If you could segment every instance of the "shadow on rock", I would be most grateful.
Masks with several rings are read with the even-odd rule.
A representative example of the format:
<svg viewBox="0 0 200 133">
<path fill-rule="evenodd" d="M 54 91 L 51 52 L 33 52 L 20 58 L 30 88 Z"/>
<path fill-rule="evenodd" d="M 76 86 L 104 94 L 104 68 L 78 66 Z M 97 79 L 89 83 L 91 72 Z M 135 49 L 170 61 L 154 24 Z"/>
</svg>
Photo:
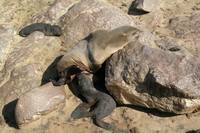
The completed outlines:
<svg viewBox="0 0 200 133">
<path fill-rule="evenodd" d="M 2 114 L 6 123 L 11 127 L 13 127 L 17 129 L 19 129 L 19 127 L 17 125 L 15 117 L 15 110 L 18 99 L 17 99 L 13 101 L 12 101 L 4 106 L 3 109 Z"/>
<path fill-rule="evenodd" d="M 42 77 L 41 85 L 43 85 L 51 81 L 50 80 L 50 79 L 54 80 L 58 80 L 58 72 L 56 68 L 56 66 L 58 62 L 63 56 L 62 54 L 61 56 L 59 56 L 52 62 L 44 73 Z"/>
<path fill-rule="evenodd" d="M 161 117 L 170 117 L 177 116 L 177 114 L 168 112 L 163 112 L 159 110 L 155 109 L 151 109 L 143 107 L 130 104 L 131 105 L 127 104 L 125 105 L 120 105 L 117 107 L 126 107 L 139 111 L 150 114 L 151 115 Z"/>
<path fill-rule="evenodd" d="M 135 5 L 136 5 L 135 2 L 137 1 L 133 1 L 131 5 L 128 10 L 128 14 L 131 15 L 143 15 L 149 13 L 149 12 L 142 10 L 136 8 Z"/>
<path fill-rule="evenodd" d="M 186 133 L 200 133 L 200 129 L 196 130 L 187 131 Z"/>
</svg>

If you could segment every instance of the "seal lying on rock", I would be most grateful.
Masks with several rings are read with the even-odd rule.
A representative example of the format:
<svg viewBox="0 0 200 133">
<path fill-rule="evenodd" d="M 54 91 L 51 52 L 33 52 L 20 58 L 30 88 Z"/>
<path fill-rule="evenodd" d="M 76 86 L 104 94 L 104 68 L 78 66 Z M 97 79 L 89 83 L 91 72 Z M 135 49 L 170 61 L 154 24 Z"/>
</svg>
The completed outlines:
<svg viewBox="0 0 200 133">
<path fill-rule="evenodd" d="M 72 116 L 74 118 L 88 117 L 92 117 L 96 125 L 105 129 L 110 130 L 116 130 L 116 127 L 100 120 L 107 116 L 113 111 L 116 106 L 114 99 L 109 95 L 105 93 L 99 91 L 94 88 L 92 81 L 87 75 L 81 72 L 92 74 L 101 68 L 101 66 L 105 61 L 108 58 L 114 53 L 121 49 L 134 39 L 138 34 L 139 30 L 133 27 L 129 26 L 123 26 L 110 31 L 104 30 L 99 30 L 92 33 L 89 36 L 82 40 L 69 51 L 61 58 L 57 64 L 57 69 L 59 73 L 59 81 L 52 81 L 53 84 L 57 86 L 66 84 L 68 80 L 69 81 L 75 81 L 71 79 L 71 75 L 75 75 L 75 79 L 77 83 L 78 92 L 85 98 L 87 103 L 82 103 L 73 111 Z M 43 31 L 55 31 L 53 30 L 40 30 Z M 87 111 L 87 110 L 91 108 L 91 111 Z M 23 30 L 19 32 L 23 32 Z"/>
<path fill-rule="evenodd" d="M 131 26 L 122 26 L 120 27 L 109 31 L 105 30 L 98 30 L 90 34 L 89 36 L 82 40 L 69 51 L 65 54 L 57 64 L 57 71 L 58 69 L 60 79 L 56 82 L 57 81 L 52 81 L 54 85 L 61 85 L 66 84 L 67 80 L 68 80 L 70 75 L 70 71 L 77 67 L 82 71 L 86 71 L 90 73 L 93 73 L 97 71 L 105 61 L 108 58 L 114 53 L 121 49 L 125 46 L 138 35 L 139 30 Z M 45 35 L 51 35 L 56 34 L 58 34 L 53 32 L 58 31 L 53 29 L 56 27 L 51 26 L 48 24 L 40 23 L 36 23 L 24 28 L 19 32 L 22 33 L 28 33 L 27 35 L 39 29 L 40 29 L 40 31 L 45 33 Z M 28 28 L 30 27 L 36 27 L 34 28 Z"/>
<path fill-rule="evenodd" d="M 89 36 L 82 40 L 74 47 L 61 58 L 57 65 L 58 72 L 60 73 L 60 80 L 57 81 L 59 82 L 54 82 L 54 85 L 61 85 L 66 83 L 67 82 L 67 78 L 69 78 L 70 74 L 69 74 L 72 68 L 77 67 L 82 71 L 86 71 L 90 73 L 94 73 L 101 68 L 101 66 L 105 61 L 108 58 L 114 53 L 121 49 L 125 46 L 137 35 L 139 35 L 137 33 L 139 30 L 133 27 L 129 26 L 124 26 L 117 28 L 110 31 L 103 30 L 99 30 L 92 33 Z"/>
</svg>

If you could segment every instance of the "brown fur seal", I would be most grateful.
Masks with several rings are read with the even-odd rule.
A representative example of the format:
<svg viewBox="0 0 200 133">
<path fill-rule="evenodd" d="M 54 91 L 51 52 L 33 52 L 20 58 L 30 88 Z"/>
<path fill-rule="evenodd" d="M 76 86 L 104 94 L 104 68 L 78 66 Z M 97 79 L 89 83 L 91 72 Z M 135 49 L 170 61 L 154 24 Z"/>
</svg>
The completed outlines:
<svg viewBox="0 0 200 133">
<path fill-rule="evenodd" d="M 92 33 L 89 36 L 82 40 L 77 44 L 63 56 L 57 65 L 57 69 L 60 74 L 60 78 L 59 82 L 61 82 L 57 85 L 65 84 L 67 76 L 68 77 L 70 73 L 69 69 L 70 70 L 77 71 L 86 71 L 90 73 L 93 73 L 97 71 L 105 61 L 108 58 L 114 53 L 121 49 L 125 46 L 138 35 L 137 33 L 139 30 L 131 26 L 122 26 L 120 27 L 109 31 L 107 30 L 99 30 Z M 27 36 L 30 34 L 35 31 L 40 31 L 44 33 L 45 35 L 49 36 L 56 35 L 54 36 L 59 36 L 63 33 L 61 33 L 61 28 L 58 26 L 42 23 L 36 23 L 28 26 L 22 29 L 19 33 L 19 35 L 23 36 Z M 56 86 L 55 82 L 54 83 Z"/>
<path fill-rule="evenodd" d="M 76 45 L 68 52 L 64 55 L 58 63 L 57 66 L 58 72 L 59 72 L 61 76 L 62 82 L 65 81 L 65 77 L 68 77 L 70 69 L 76 67 L 80 69 L 82 71 L 86 71 L 90 73 L 93 73 L 97 71 L 105 61 L 108 58 L 114 53 L 121 49 L 125 46 L 132 40 L 136 37 L 139 30 L 133 27 L 129 26 L 123 26 L 109 31 L 105 30 L 99 30 L 92 33 L 89 36 L 82 40 Z M 61 83 L 57 85 L 61 85 L 63 83 Z"/>
</svg>

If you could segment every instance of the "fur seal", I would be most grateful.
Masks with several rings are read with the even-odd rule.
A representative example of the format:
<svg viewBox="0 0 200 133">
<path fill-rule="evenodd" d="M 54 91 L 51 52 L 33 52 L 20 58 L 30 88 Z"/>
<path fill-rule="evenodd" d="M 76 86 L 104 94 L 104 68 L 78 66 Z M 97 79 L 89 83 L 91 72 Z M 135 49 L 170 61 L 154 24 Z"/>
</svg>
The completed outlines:
<svg viewBox="0 0 200 133">
<path fill-rule="evenodd" d="M 83 98 L 84 96 L 85 101 L 79 104 L 72 113 L 71 116 L 74 119 L 79 119 L 85 117 L 91 117 L 93 121 L 93 123 L 97 126 L 107 130 L 113 131 L 118 133 L 122 133 L 123 131 L 117 128 L 115 125 L 104 122 L 102 119 L 106 117 L 111 114 L 116 107 L 116 103 L 113 98 L 109 95 L 96 89 L 93 84 L 92 79 L 92 77 L 93 75 L 89 73 L 78 73 L 80 74 L 76 74 L 75 78 L 72 81 L 73 86 L 78 89 L 78 91 Z"/>
<path fill-rule="evenodd" d="M 60 36 L 62 35 L 62 31 L 60 27 L 57 25 L 52 25 L 44 23 L 33 23 L 35 24 L 31 24 L 23 28 L 19 31 L 19 35 L 23 37 L 26 37 L 31 34 L 31 33 L 35 31 L 39 31 L 43 32 L 46 36 Z"/>
<path fill-rule="evenodd" d="M 137 37 L 139 30 L 133 27 L 129 26 L 123 26 L 109 31 L 105 30 L 99 30 L 92 33 L 89 36 L 82 40 L 69 51 L 65 54 L 57 64 L 57 69 L 61 76 L 62 77 L 69 77 L 69 73 L 70 69 L 76 67 L 83 71 L 86 71 L 90 73 L 94 73 L 101 68 L 101 66 L 105 61 L 108 58 L 114 53 L 121 49 L 134 39 L 133 38 Z M 61 83 L 57 85 L 61 85 L 63 83 L 59 82 Z M 56 85 L 56 84 L 54 81 L 54 85 Z M 64 81 L 64 78 L 61 79 Z"/>
<path fill-rule="evenodd" d="M 91 117 L 96 125 L 105 129 L 120 132 L 115 126 L 102 121 L 102 119 L 109 115 L 116 108 L 116 104 L 114 100 L 111 96 L 96 89 L 95 88 L 91 79 L 90 76 L 99 70 L 106 59 L 110 57 L 114 53 L 121 49 L 132 41 L 137 37 L 139 30 L 133 27 L 129 26 L 123 26 L 109 31 L 107 30 L 99 30 L 92 33 L 89 36 L 82 40 L 64 55 L 62 57 L 57 64 L 57 69 L 59 73 L 59 80 L 57 81 L 52 80 L 52 83 L 56 86 L 66 84 L 69 80 L 71 85 L 75 82 L 76 88 L 78 88 L 78 92 L 87 100 L 81 104 L 72 112 L 71 117 L 77 119 L 84 117 Z M 47 29 L 43 27 L 39 31 L 43 32 L 47 35 L 52 35 L 55 27 L 50 26 L 50 27 L 46 25 Z M 29 35 L 33 30 L 31 25 L 21 30 L 22 35 Z M 73 75 L 73 78 L 71 79 L 70 75 Z M 88 111 L 89 108 L 92 111 Z"/>
<path fill-rule="evenodd" d="M 57 69 L 61 76 L 61 77 L 69 75 L 69 70 L 76 67 L 83 71 L 86 71 L 92 73 L 96 72 L 101 66 L 105 61 L 108 58 L 114 53 L 121 49 L 125 46 L 139 34 L 136 33 L 140 30 L 131 26 L 122 26 L 115 29 L 109 31 L 107 30 L 98 30 L 92 33 L 73 47 L 73 48 L 66 53 L 57 64 Z M 63 33 L 62 32 L 60 27 L 56 25 L 52 25 L 44 23 L 35 23 L 23 28 L 19 33 L 19 35 L 25 37 L 29 35 L 33 32 L 36 31 L 40 31 L 44 33 L 45 35 L 50 36 L 59 36 Z"/>
</svg>

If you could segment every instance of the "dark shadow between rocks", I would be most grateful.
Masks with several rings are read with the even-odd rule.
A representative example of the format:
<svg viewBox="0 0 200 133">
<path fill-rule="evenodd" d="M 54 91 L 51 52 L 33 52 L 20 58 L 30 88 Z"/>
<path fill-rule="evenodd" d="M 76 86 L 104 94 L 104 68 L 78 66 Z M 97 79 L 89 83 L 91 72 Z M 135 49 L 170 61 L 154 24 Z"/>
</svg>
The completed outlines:
<svg viewBox="0 0 200 133">
<path fill-rule="evenodd" d="M 196 130 L 192 130 L 185 132 L 188 133 L 200 133 L 200 129 Z"/>
<path fill-rule="evenodd" d="M 63 55 L 59 56 L 49 65 L 49 66 L 44 73 L 42 77 L 41 85 L 43 85 L 51 81 L 50 80 L 50 79 L 55 80 L 57 81 L 58 79 L 58 72 L 56 68 L 56 66 L 58 62 L 63 56 Z"/>
<path fill-rule="evenodd" d="M 175 96 L 175 97 L 184 98 L 193 98 L 191 97 L 190 97 L 185 94 L 180 90 L 179 90 L 172 86 L 167 87 L 160 84 L 156 82 L 156 79 L 153 74 L 149 71 L 144 80 L 144 83 L 139 84 L 136 88 L 136 91 L 139 93 L 146 93 L 150 95 L 151 96 L 153 96 L 159 98 L 165 98 Z"/>
<path fill-rule="evenodd" d="M 105 82 L 105 71 L 106 63 L 104 63 L 100 69 L 94 74 L 93 80 L 95 88 L 99 90 L 100 91 L 101 91 L 110 95 L 109 91 L 106 89 Z M 178 115 L 174 113 L 164 112 L 160 111 L 156 109 L 151 109 L 143 107 L 130 104 L 131 105 L 121 105 L 117 104 L 117 107 L 126 107 L 137 110 L 138 111 L 139 111 L 150 114 L 155 116 L 162 117 L 171 117 L 176 116 Z M 149 78 L 154 81 L 155 81 L 155 78 L 151 77 L 147 77 Z M 113 97 L 112 94 L 111 96 Z"/>
<path fill-rule="evenodd" d="M 106 93 L 110 95 L 108 91 L 105 86 L 105 67 L 106 63 L 103 63 L 101 67 L 98 71 L 93 74 L 93 79 L 92 77 L 93 83 L 95 88 L 100 91 Z M 69 83 L 68 86 L 70 90 L 73 94 L 84 102 L 86 102 L 85 98 L 79 93 L 77 85 L 77 81 L 76 77 L 72 80 L 73 81 Z M 76 73 L 75 71 L 74 73 Z"/>
<path fill-rule="evenodd" d="M 15 110 L 18 99 L 17 99 L 15 100 L 14 100 L 7 104 L 3 107 L 2 114 L 4 118 L 4 120 L 9 126 L 14 128 L 19 129 L 19 128 L 16 122 L 15 115 Z"/>
<path fill-rule="evenodd" d="M 136 3 L 135 2 L 137 1 L 133 1 L 131 5 L 128 10 L 128 15 L 143 15 L 149 13 L 149 12 L 142 10 L 138 9 L 135 7 Z"/>
<path fill-rule="evenodd" d="M 177 114 L 168 112 L 163 112 L 159 110 L 155 109 L 145 108 L 147 107 L 138 106 L 130 104 L 125 104 L 127 105 L 120 105 L 117 107 L 126 107 L 139 111 L 150 114 L 154 116 L 163 117 L 172 117 L 177 116 Z"/>
</svg>

